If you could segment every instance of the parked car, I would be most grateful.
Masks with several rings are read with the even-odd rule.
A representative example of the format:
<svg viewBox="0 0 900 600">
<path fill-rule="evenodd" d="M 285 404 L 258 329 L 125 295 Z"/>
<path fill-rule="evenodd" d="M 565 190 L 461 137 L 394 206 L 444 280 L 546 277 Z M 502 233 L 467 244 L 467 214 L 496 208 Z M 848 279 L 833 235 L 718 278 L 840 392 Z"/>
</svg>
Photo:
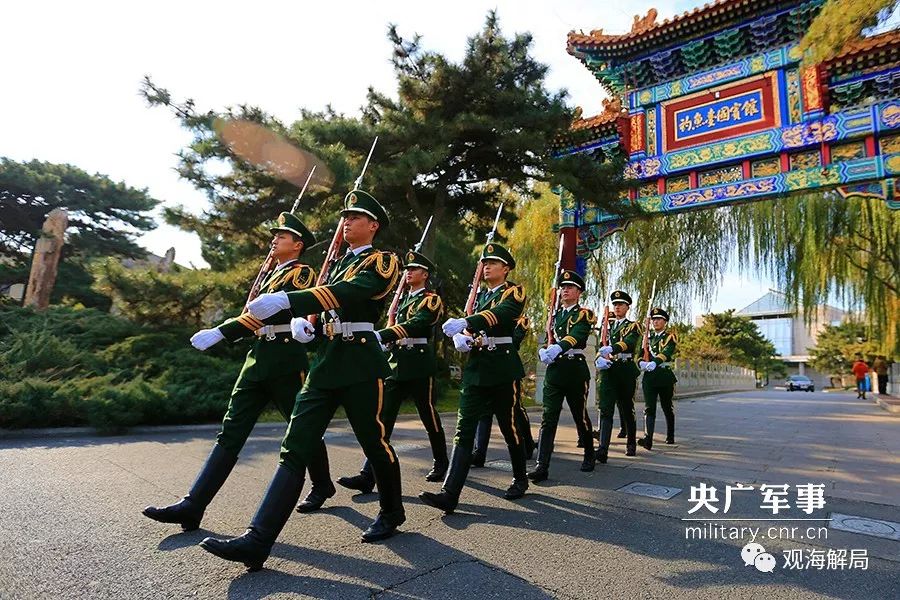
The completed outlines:
<svg viewBox="0 0 900 600">
<path fill-rule="evenodd" d="M 804 390 L 809 392 L 813 392 L 815 388 L 814 384 L 808 377 L 801 375 L 793 375 L 788 377 L 784 384 L 787 391 Z"/>
</svg>

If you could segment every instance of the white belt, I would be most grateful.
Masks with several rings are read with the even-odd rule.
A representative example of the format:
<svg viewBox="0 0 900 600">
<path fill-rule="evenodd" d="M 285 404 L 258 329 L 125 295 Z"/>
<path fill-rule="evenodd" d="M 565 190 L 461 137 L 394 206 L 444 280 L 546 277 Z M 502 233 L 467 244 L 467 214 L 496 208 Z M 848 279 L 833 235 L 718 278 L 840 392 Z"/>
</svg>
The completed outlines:
<svg viewBox="0 0 900 600">
<path fill-rule="evenodd" d="M 614 356 L 616 357 L 612 360 L 619 361 L 624 361 L 631 360 L 633 356 L 633 354 L 620 353 Z"/>
<path fill-rule="evenodd" d="M 513 345 L 513 338 L 509 336 L 501 337 L 495 337 L 482 336 L 477 340 L 481 348 L 485 348 L 490 351 L 494 350 L 497 346 L 504 345 Z"/>
<path fill-rule="evenodd" d="M 350 322 L 334 321 L 325 324 L 325 334 L 331 339 L 339 332 L 344 340 L 350 341 L 354 339 L 354 333 L 363 332 L 374 331 L 374 324 L 370 322 Z"/>
<path fill-rule="evenodd" d="M 582 357 L 585 353 L 585 349 L 571 349 L 563 353 L 563 356 L 568 356 L 572 357 L 578 355 L 582 355 Z"/>
<path fill-rule="evenodd" d="M 398 346 L 428 345 L 428 338 L 402 338 L 396 341 Z"/>
<path fill-rule="evenodd" d="M 266 341 L 270 341 L 276 339 L 276 334 L 283 333 L 291 333 L 291 329 L 290 324 L 283 324 L 279 325 L 267 325 L 254 331 L 256 336 L 261 337 L 265 336 Z"/>
</svg>

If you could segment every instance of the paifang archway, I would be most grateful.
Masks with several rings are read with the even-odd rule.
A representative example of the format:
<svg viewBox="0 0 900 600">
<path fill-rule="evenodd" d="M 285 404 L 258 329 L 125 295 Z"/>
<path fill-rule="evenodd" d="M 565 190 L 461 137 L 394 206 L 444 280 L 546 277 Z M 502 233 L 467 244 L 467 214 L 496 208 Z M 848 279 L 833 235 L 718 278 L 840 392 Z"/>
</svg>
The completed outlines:
<svg viewBox="0 0 900 600">
<path fill-rule="evenodd" d="M 812 190 L 834 190 L 844 197 L 863 196 L 887 202 L 891 208 L 900 209 L 895 190 L 900 172 L 900 32 L 893 31 L 854 42 L 831 61 L 811 67 L 802 67 L 799 41 L 825 0 L 720 0 L 658 24 L 655 9 L 642 18 L 635 16 L 632 31 L 623 35 L 606 35 L 599 29 L 588 34 L 569 32 L 567 50 L 592 72 L 611 97 L 601 114 L 577 120 L 556 146 L 557 156 L 588 152 L 601 161 L 613 151 L 627 154 L 626 178 L 634 180 L 628 196 L 649 214 L 664 214 L 777 197 Z M 585 272 L 585 256 L 607 236 L 626 227 L 628 222 L 590 206 L 590 202 L 560 190 L 560 234 L 565 238 L 563 267 Z"/>
</svg>

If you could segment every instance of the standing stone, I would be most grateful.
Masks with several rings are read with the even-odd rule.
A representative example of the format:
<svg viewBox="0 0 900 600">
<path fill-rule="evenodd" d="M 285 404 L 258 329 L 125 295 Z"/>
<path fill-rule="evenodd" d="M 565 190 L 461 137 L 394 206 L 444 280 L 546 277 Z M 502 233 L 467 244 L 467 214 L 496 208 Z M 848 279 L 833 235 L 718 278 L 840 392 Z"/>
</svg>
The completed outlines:
<svg viewBox="0 0 900 600">
<path fill-rule="evenodd" d="M 24 306 L 32 306 L 39 310 L 47 308 L 56 280 L 59 262 L 64 242 L 64 236 L 68 223 L 68 218 L 66 209 L 55 208 L 51 211 L 43 225 L 41 236 L 38 240 L 34 250 L 32 266 L 24 301 Z"/>
</svg>

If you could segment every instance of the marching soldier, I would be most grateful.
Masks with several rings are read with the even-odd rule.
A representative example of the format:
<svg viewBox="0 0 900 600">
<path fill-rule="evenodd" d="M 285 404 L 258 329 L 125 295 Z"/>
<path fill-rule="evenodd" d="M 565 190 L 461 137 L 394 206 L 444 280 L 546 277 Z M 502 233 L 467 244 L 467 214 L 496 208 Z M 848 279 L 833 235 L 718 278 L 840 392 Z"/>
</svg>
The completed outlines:
<svg viewBox="0 0 900 600">
<path fill-rule="evenodd" d="M 495 243 L 487 243 L 481 255 L 485 288 L 478 295 L 475 302 L 475 312 L 469 317 L 448 319 L 443 326 L 444 335 L 452 336 L 457 351 L 471 353 L 464 369 L 456 432 L 449 470 L 439 493 L 423 492 L 418 496 L 426 503 L 449 514 L 455 510 L 470 467 L 475 431 L 479 420 L 486 415 L 495 415 L 508 447 L 515 478 L 503 497 L 510 500 L 522 498 L 528 487 L 524 441 L 515 421 L 516 387 L 525 374 L 520 358 L 513 344 L 513 331 L 525 308 L 526 294 L 524 288 L 506 280 L 508 275 L 515 266 L 515 260 L 505 248 Z"/>
<path fill-rule="evenodd" d="M 526 459 L 530 461 L 533 456 L 536 446 L 531 430 L 530 421 L 522 400 L 522 381 L 517 381 L 516 388 L 515 423 L 517 428 L 521 433 L 525 445 Z M 492 429 L 493 416 L 489 414 L 479 420 L 476 432 L 471 467 L 476 468 L 484 467 Z M 518 319 L 513 334 L 513 345 L 517 352 L 529 329 L 529 319 L 523 316 Z"/>
<path fill-rule="evenodd" d="M 527 475 L 534 484 L 546 480 L 549 475 L 549 467 L 564 397 L 573 415 L 579 439 L 584 442 L 584 456 L 580 470 L 584 472 L 593 471 L 595 459 L 591 422 L 587 410 L 587 397 L 589 388 L 590 374 L 584 355 L 587 341 L 597 320 L 594 312 L 577 304 L 584 286 L 583 278 L 576 271 L 562 270 L 557 279 L 561 304 L 553 318 L 553 332 L 557 342 L 539 350 L 539 359 L 548 365 L 544 381 L 543 398 L 543 414 L 538 445 L 537 467 Z"/>
<path fill-rule="evenodd" d="M 645 436 L 636 443 L 649 451 L 652 447 L 656 416 L 657 398 L 665 416 L 667 427 L 666 444 L 675 444 L 674 433 L 675 418 L 673 401 L 674 389 L 677 378 L 673 370 L 673 361 L 677 346 L 677 333 L 667 330 L 669 315 L 664 309 L 653 308 L 650 315 L 653 329 L 650 333 L 648 340 L 650 352 L 648 361 L 639 361 L 639 368 L 644 372 L 642 384 L 645 405 L 644 414 Z"/>
<path fill-rule="evenodd" d="M 441 297 L 425 287 L 436 266 L 426 256 L 411 250 L 406 255 L 405 278 L 408 289 L 397 310 L 396 325 L 378 331 L 376 335 L 383 345 L 392 345 L 389 361 L 393 370 L 385 383 L 385 403 L 382 415 L 386 431 L 386 439 L 390 438 L 402 401 L 409 396 L 413 398 L 420 418 L 428 434 L 433 456 L 433 469 L 425 476 L 426 481 L 443 481 L 449 463 L 443 427 L 434 403 L 436 359 L 432 336 L 434 326 L 444 313 Z M 358 476 L 338 478 L 337 482 L 347 488 L 369 493 L 374 489 L 375 481 L 370 462 L 366 459 Z"/>
<path fill-rule="evenodd" d="M 331 268 L 327 284 L 300 291 L 262 295 L 247 306 L 253 318 L 263 319 L 286 309 L 295 316 L 291 324 L 294 337 L 308 343 L 316 337 L 323 338 L 307 380 L 297 399 L 282 446 L 279 466 L 246 532 L 239 537 L 223 540 L 206 537 L 200 544 L 205 550 L 224 559 L 243 563 L 251 570 L 260 570 L 285 523 L 300 492 L 303 470 L 315 457 L 323 435 L 338 406 L 343 406 L 358 441 L 371 464 L 380 496 L 380 514 L 362 535 L 363 542 L 373 542 L 390 537 L 405 520 L 397 455 L 387 440 L 382 414 L 384 403 L 384 380 L 390 373 L 390 368 L 377 340 L 373 324 L 383 313 L 385 300 L 400 278 L 399 261 L 394 254 L 373 249 L 372 244 L 377 233 L 388 226 L 388 214 L 373 197 L 360 189 L 348 193 L 342 216 L 343 239 L 349 244 L 349 251 Z M 320 313 L 316 326 L 299 315 Z"/>
<path fill-rule="evenodd" d="M 226 480 L 236 462 L 240 452 L 264 408 L 271 401 L 287 421 L 290 417 L 296 398 L 309 368 L 305 347 L 291 338 L 290 311 L 284 310 L 262 320 L 245 313 L 214 328 L 202 330 L 191 337 L 191 344 L 201 352 L 224 340 L 232 342 L 254 336 L 256 340 L 250 349 L 232 392 L 226 413 L 214 447 L 187 495 L 177 503 L 166 507 L 147 506 L 143 511 L 144 515 L 159 522 L 180 524 L 185 531 L 197 529 L 207 507 Z M 264 279 L 260 289 L 268 293 L 297 291 L 308 288 L 315 279 L 314 269 L 298 261 L 304 250 L 315 243 L 315 238 L 295 215 L 285 212 L 279 216 L 278 225 L 270 230 L 273 234 L 273 255 L 278 264 Z M 324 446 L 320 439 L 320 454 L 307 465 L 314 488 L 297 509 L 304 513 L 318 508 L 336 492 L 330 478 Z"/>
<path fill-rule="evenodd" d="M 609 327 L 609 345 L 600 347 L 596 365 L 600 372 L 599 400 L 600 416 L 600 442 L 597 460 L 604 464 L 607 460 L 613 422 L 614 411 L 617 407 L 626 427 L 626 456 L 634 456 L 636 452 L 636 426 L 634 412 L 634 396 L 639 369 L 633 359 L 635 351 L 639 346 L 641 338 L 641 332 L 637 323 L 628 319 L 627 314 L 632 300 L 628 294 L 620 290 L 612 292 L 611 298 L 615 320 Z"/>
</svg>

